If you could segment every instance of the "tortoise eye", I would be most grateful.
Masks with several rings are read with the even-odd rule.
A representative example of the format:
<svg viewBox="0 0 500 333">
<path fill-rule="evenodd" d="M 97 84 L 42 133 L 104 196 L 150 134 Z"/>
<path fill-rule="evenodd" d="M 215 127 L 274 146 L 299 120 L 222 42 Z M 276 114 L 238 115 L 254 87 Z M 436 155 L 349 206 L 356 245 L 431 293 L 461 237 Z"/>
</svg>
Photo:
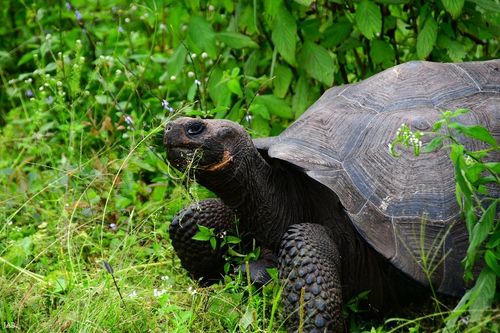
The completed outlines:
<svg viewBox="0 0 500 333">
<path fill-rule="evenodd" d="M 187 127 L 186 131 L 188 135 L 198 135 L 202 133 L 205 128 L 205 126 L 200 122 L 194 122 Z"/>
</svg>

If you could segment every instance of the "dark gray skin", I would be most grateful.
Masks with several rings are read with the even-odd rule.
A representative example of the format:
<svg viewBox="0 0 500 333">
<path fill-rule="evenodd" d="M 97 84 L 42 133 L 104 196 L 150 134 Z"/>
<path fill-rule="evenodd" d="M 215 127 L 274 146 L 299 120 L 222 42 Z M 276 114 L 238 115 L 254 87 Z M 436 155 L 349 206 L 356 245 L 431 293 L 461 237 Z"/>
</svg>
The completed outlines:
<svg viewBox="0 0 500 333">
<path fill-rule="evenodd" d="M 215 227 L 217 232 L 230 230 L 234 221 L 233 211 L 240 220 L 240 228 L 249 233 L 264 247 L 272 251 L 277 257 L 280 279 L 284 286 L 283 299 L 286 316 L 290 315 L 289 330 L 294 331 L 298 328 L 300 303 L 304 302 L 304 317 L 303 328 L 305 332 L 341 332 L 347 329 L 341 314 L 341 308 L 343 304 L 363 291 L 370 290 L 368 301 L 374 313 L 393 308 L 426 295 L 425 288 L 401 273 L 364 241 L 356 231 L 335 194 L 327 188 L 285 162 L 264 158 L 254 145 L 251 138 L 241 126 L 227 120 L 204 120 L 188 118 L 180 118 L 168 124 L 165 132 L 164 141 L 170 163 L 180 170 L 185 170 L 189 165 L 197 181 L 218 195 L 221 200 L 212 199 L 190 206 L 176 216 L 170 228 L 173 245 L 183 264 L 194 278 L 216 279 L 222 272 L 222 254 L 191 239 L 197 229 L 196 224 Z M 257 270 L 267 265 L 255 265 Z"/>
</svg>

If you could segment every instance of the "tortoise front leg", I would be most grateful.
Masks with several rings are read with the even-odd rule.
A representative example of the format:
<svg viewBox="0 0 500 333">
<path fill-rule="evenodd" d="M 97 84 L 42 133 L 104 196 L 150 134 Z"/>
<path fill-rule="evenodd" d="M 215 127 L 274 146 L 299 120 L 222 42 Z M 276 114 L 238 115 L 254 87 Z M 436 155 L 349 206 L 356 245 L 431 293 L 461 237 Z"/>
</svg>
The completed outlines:
<svg viewBox="0 0 500 333">
<path fill-rule="evenodd" d="M 223 255 L 224 253 L 219 248 L 213 249 L 208 241 L 200 241 L 191 239 L 199 231 L 198 224 L 209 228 L 213 228 L 216 235 L 232 230 L 234 226 L 235 216 L 233 212 L 219 199 L 207 199 L 190 205 L 176 215 L 170 225 L 169 232 L 173 247 L 181 261 L 182 266 L 189 272 L 192 278 L 197 279 L 202 279 L 204 283 L 209 283 L 217 281 L 222 277 L 225 261 Z"/>
<path fill-rule="evenodd" d="M 327 229 L 323 226 L 315 224 L 298 224 L 290 226 L 283 237 L 280 249 L 278 262 L 280 279 L 284 286 L 282 299 L 287 316 L 290 316 L 290 330 L 296 332 L 302 326 L 302 332 L 344 332 L 344 321 L 341 314 L 342 298 L 340 275 L 340 258 L 336 245 L 328 235 Z"/>
</svg>

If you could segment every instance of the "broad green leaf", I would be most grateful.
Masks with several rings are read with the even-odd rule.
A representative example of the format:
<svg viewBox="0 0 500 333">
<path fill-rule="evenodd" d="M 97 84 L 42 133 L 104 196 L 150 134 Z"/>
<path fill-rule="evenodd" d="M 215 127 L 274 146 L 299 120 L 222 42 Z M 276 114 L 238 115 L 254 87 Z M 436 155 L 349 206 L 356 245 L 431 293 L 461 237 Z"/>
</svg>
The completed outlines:
<svg viewBox="0 0 500 333">
<path fill-rule="evenodd" d="M 241 239 L 235 236 L 234 236 L 228 235 L 230 236 L 226 236 L 225 239 L 226 243 L 231 244 L 239 244 L 241 241 Z"/>
<path fill-rule="evenodd" d="M 269 121 L 258 115 L 254 115 L 253 117 L 252 124 L 252 129 L 257 137 L 265 137 L 269 136 L 269 135 L 271 128 L 269 124 Z"/>
<path fill-rule="evenodd" d="M 278 15 L 283 7 L 283 0 L 264 0 L 264 13 L 269 16 L 272 20 Z"/>
<path fill-rule="evenodd" d="M 243 91 L 242 91 L 240 83 L 238 79 L 231 79 L 227 81 L 227 86 L 231 92 L 235 94 L 240 97 L 244 96 L 243 95 Z"/>
<path fill-rule="evenodd" d="M 271 38 L 276 48 L 279 53 L 286 61 L 292 65 L 296 64 L 295 63 L 295 53 L 296 47 L 297 29 L 295 17 L 291 15 L 283 6 L 276 16 L 272 30 L 272 34 Z"/>
<path fill-rule="evenodd" d="M 192 238 L 193 240 L 206 241 L 210 239 L 210 238 L 214 236 L 214 228 L 209 228 L 202 225 L 198 225 L 198 231 Z"/>
<path fill-rule="evenodd" d="M 437 36 L 438 26 L 436 22 L 430 14 L 425 21 L 422 28 L 418 34 L 416 47 L 417 53 L 418 58 L 425 59 L 432 51 L 436 42 Z"/>
<path fill-rule="evenodd" d="M 19 66 L 20 66 L 30 61 L 34 58 L 34 52 L 27 52 L 21 57 L 17 64 Z"/>
<path fill-rule="evenodd" d="M 494 271 L 497 276 L 500 276 L 500 264 L 498 263 L 498 259 L 495 255 L 494 252 L 488 249 L 486 251 L 484 256 L 486 264 Z"/>
<path fill-rule="evenodd" d="M 498 1 L 490 0 L 467 0 L 468 2 L 472 2 L 476 4 L 479 7 L 485 10 L 493 13 L 497 13 L 500 12 L 500 4 Z"/>
<path fill-rule="evenodd" d="M 249 112 L 253 115 L 257 115 L 267 120 L 270 120 L 271 118 L 270 114 L 267 108 L 264 104 L 255 103 L 255 100 L 254 103 L 251 104 L 249 108 Z"/>
<path fill-rule="evenodd" d="M 481 271 L 473 288 L 473 293 L 471 297 L 472 301 L 469 309 L 470 315 L 470 322 L 473 323 L 478 322 L 483 317 L 483 312 L 489 308 L 492 302 L 493 298 L 495 294 L 496 284 L 496 278 L 495 273 L 491 270 L 486 268 Z"/>
<path fill-rule="evenodd" d="M 381 32 L 382 24 L 382 17 L 380 9 L 378 5 L 373 2 L 369 0 L 361 0 L 356 9 L 355 17 L 356 23 L 358 27 L 361 32 L 366 38 L 371 39 L 375 36 Z"/>
<path fill-rule="evenodd" d="M 305 74 L 300 76 L 295 85 L 295 93 L 292 99 L 292 104 L 295 115 L 295 118 L 297 118 L 313 103 L 313 99 L 311 87 Z"/>
<path fill-rule="evenodd" d="M 342 42 L 349 36 L 352 31 L 352 24 L 346 17 L 341 17 L 339 20 L 334 22 L 331 26 L 327 28 L 323 34 L 324 39 L 321 43 L 324 47 L 329 48 L 334 48 Z"/>
<path fill-rule="evenodd" d="M 465 175 L 469 182 L 475 185 L 481 174 L 485 169 L 485 168 L 484 164 L 480 163 L 475 163 L 475 164 L 467 168 L 465 172 Z"/>
<path fill-rule="evenodd" d="M 293 0 L 296 2 L 304 6 L 310 6 L 314 0 Z"/>
<path fill-rule="evenodd" d="M 455 176 L 457 185 L 456 187 L 465 194 L 464 200 L 470 200 L 470 196 L 471 198 L 472 192 L 469 185 L 464 175 L 464 171 L 461 169 L 464 164 L 464 147 L 460 145 L 452 145 L 451 148 L 450 156 L 455 168 Z M 457 198 L 460 204 L 462 200 Z"/>
<path fill-rule="evenodd" d="M 261 104 L 265 106 L 270 113 L 282 118 L 287 119 L 293 119 L 293 114 L 290 105 L 283 100 L 273 95 L 262 95 L 255 97 L 254 104 Z"/>
<path fill-rule="evenodd" d="M 500 162 L 489 162 L 484 164 L 486 165 L 485 166 L 492 170 L 493 172 L 498 173 L 500 174 Z"/>
<path fill-rule="evenodd" d="M 227 113 L 226 119 L 231 120 L 235 122 L 240 122 L 243 118 L 245 114 L 245 110 L 241 107 L 242 101 L 241 99 L 235 103 L 228 114 Z"/>
<path fill-rule="evenodd" d="M 434 151 L 442 147 L 442 144 L 444 139 L 442 136 L 438 136 L 434 138 L 423 148 L 423 152 L 425 153 L 429 153 Z"/>
<path fill-rule="evenodd" d="M 410 2 L 412 0 L 376 0 L 376 2 L 384 4 L 405 4 Z"/>
<path fill-rule="evenodd" d="M 193 82 L 189 89 L 188 90 L 186 97 L 188 101 L 193 102 L 197 92 L 198 88 L 197 84 Z"/>
<path fill-rule="evenodd" d="M 238 49 L 247 47 L 254 48 L 258 47 L 258 44 L 254 42 L 251 38 L 245 35 L 235 32 L 220 32 L 216 34 L 216 38 L 230 47 Z"/>
<path fill-rule="evenodd" d="M 464 59 L 467 55 L 467 53 L 465 45 L 457 41 L 450 38 L 442 33 L 439 33 L 436 44 L 441 49 L 446 50 L 446 52 L 451 59 L 452 60 L 458 62 Z"/>
<path fill-rule="evenodd" d="M 275 70 L 275 77 L 273 81 L 274 89 L 273 91 L 275 96 L 282 98 L 287 94 L 289 87 L 293 77 L 293 73 L 289 67 L 284 65 L 278 65 Z"/>
<path fill-rule="evenodd" d="M 371 58 L 375 64 L 381 64 L 385 67 L 389 67 L 394 64 L 395 57 L 395 53 L 393 47 L 387 42 L 383 40 L 377 40 L 371 40 L 371 47 L 370 54 Z"/>
<path fill-rule="evenodd" d="M 215 33 L 212 27 L 203 17 L 197 16 L 193 16 L 189 24 L 188 29 L 188 44 L 194 53 L 200 53 L 205 52 L 212 58 L 217 58 L 217 49 L 215 43 Z"/>
<path fill-rule="evenodd" d="M 97 103 L 100 104 L 111 104 L 113 101 L 111 97 L 106 95 L 96 95 L 95 98 Z"/>
<path fill-rule="evenodd" d="M 446 10 L 451 14 L 453 18 L 457 18 L 460 14 L 462 10 L 464 4 L 464 0 L 441 0 Z"/>
<path fill-rule="evenodd" d="M 212 73 L 210 79 L 208 83 L 208 92 L 211 98 L 215 103 L 216 106 L 223 106 L 227 107 L 231 106 L 231 92 L 225 82 L 223 71 L 218 68 L 215 68 Z"/>
<path fill-rule="evenodd" d="M 325 48 L 310 41 L 306 41 L 303 45 L 299 55 L 300 68 L 304 68 L 310 76 L 328 86 L 332 86 L 333 80 L 334 66 L 333 59 Z"/>
<path fill-rule="evenodd" d="M 489 144 L 494 147 L 496 147 L 497 143 L 494 137 L 490 133 L 487 129 L 479 125 L 465 126 L 461 124 L 457 123 L 451 123 L 447 127 L 457 129 L 460 133 L 472 138 L 480 140 Z"/>
<path fill-rule="evenodd" d="M 467 258 L 469 261 L 474 259 L 475 253 L 481 244 L 487 237 L 491 230 L 494 225 L 493 220 L 494 222 L 496 211 L 496 201 L 494 201 L 486 210 L 483 214 L 479 220 L 475 225 L 470 236 L 470 242 L 469 246 L 467 250 Z"/>
</svg>

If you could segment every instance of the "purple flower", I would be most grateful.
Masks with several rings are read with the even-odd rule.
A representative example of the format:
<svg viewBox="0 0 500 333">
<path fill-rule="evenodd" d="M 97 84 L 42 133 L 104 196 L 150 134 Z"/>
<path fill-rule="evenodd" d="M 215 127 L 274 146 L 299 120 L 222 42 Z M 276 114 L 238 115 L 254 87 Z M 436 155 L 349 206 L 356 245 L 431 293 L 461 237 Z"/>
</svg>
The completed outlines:
<svg viewBox="0 0 500 333">
<path fill-rule="evenodd" d="M 78 10 L 74 10 L 76 11 L 74 12 L 77 20 L 80 21 L 82 20 L 82 16 L 80 12 Z"/>
<path fill-rule="evenodd" d="M 111 230 L 116 231 L 117 227 L 115 223 L 111 223 L 109 226 Z"/>
<path fill-rule="evenodd" d="M 167 110 L 171 113 L 175 111 L 173 107 L 171 106 L 167 100 L 163 99 L 161 103 L 162 107 L 166 110 Z"/>
<path fill-rule="evenodd" d="M 34 95 L 33 91 L 31 89 L 27 89 L 29 90 L 26 90 L 25 95 L 30 98 L 31 97 L 35 96 Z"/>
<path fill-rule="evenodd" d="M 119 26 L 118 27 L 118 31 L 119 33 L 123 33 L 124 31 L 124 30 L 121 25 Z"/>
<path fill-rule="evenodd" d="M 49 105 L 53 103 L 53 96 L 51 95 L 47 97 L 46 100 L 47 104 L 49 104 Z"/>
<path fill-rule="evenodd" d="M 65 4 L 67 9 L 70 10 L 72 10 L 72 6 L 71 3 L 67 2 Z"/>
<path fill-rule="evenodd" d="M 134 124 L 132 117 L 129 115 L 125 115 L 124 118 L 125 122 L 130 126 L 133 126 Z"/>
</svg>

